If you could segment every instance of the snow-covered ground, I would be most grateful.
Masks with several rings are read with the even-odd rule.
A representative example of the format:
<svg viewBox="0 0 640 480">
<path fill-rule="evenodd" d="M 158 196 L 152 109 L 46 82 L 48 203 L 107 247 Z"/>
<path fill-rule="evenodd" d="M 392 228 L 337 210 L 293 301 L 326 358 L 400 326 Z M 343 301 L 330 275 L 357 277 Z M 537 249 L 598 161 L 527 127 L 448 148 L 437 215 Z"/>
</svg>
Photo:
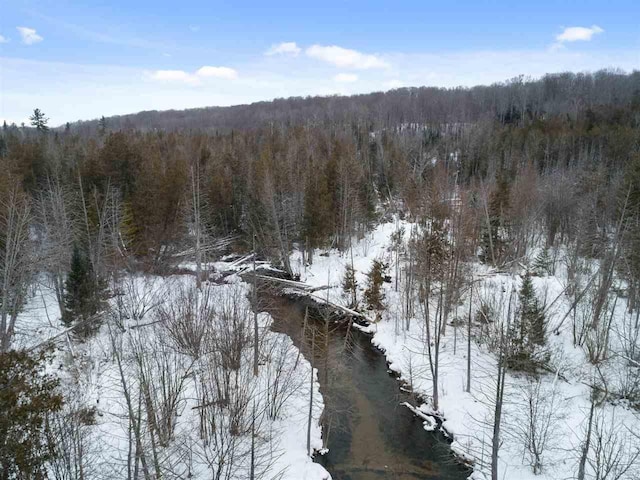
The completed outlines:
<svg viewBox="0 0 640 480">
<path fill-rule="evenodd" d="M 562 257 L 565 253 L 560 250 L 554 275 L 533 278 L 538 297 L 548 305 L 547 323 L 550 372 L 536 378 L 511 372 L 506 377 L 505 400 L 499 460 L 499 477 L 513 480 L 546 479 L 551 480 L 577 478 L 578 465 L 590 413 L 590 386 L 602 373 L 613 389 L 628 380 L 630 367 L 626 360 L 615 354 L 624 338 L 622 325 L 630 320 L 624 298 L 617 299 L 612 306 L 611 350 L 608 359 L 600 364 L 600 372 L 589 362 L 584 349 L 573 345 L 572 320 L 565 315 L 570 309 L 570 300 L 563 292 L 567 276 Z M 366 282 L 366 274 L 376 258 L 388 262 L 392 282 L 383 284 L 387 307 L 380 321 L 369 326 L 373 343 L 384 351 L 391 368 L 425 398 L 431 398 L 432 383 L 425 341 L 425 326 L 418 307 L 408 325 L 404 318 L 402 296 L 402 277 L 397 292 L 395 288 L 395 273 L 402 272 L 403 256 L 399 258 L 400 268 L 395 269 L 395 254 L 391 246 L 391 235 L 403 226 L 406 240 L 412 225 L 401 220 L 379 224 L 347 252 L 316 252 L 312 265 L 305 265 L 300 252 L 293 252 L 290 263 L 303 282 L 315 286 L 331 285 L 321 295 L 332 302 L 347 305 L 340 285 L 347 265 L 354 265 L 361 296 Z M 471 347 L 471 391 L 467 394 L 467 346 L 466 321 L 470 301 L 467 293 L 450 319 L 461 318 L 462 322 L 451 322 L 446 328 L 440 351 L 439 416 L 444 419 L 443 425 L 454 437 L 453 449 L 459 454 L 475 461 L 474 479 L 490 478 L 491 440 L 492 436 L 497 369 L 496 355 L 487 347 L 478 324 L 473 327 Z M 585 479 L 640 479 L 640 461 L 637 457 L 640 439 L 633 434 L 640 431 L 640 415 L 623 402 L 609 400 L 595 408 L 590 450 L 585 470 Z M 522 281 L 522 270 L 507 274 L 494 272 L 479 263 L 470 266 L 475 282 L 471 311 L 475 313 L 483 302 L 494 306 L 498 324 L 506 318 L 508 298 L 512 290 L 517 294 Z M 531 398 L 537 398 L 537 422 L 544 420 L 545 431 L 541 473 L 534 475 L 527 447 Z M 607 474 L 601 461 L 614 463 L 617 457 L 619 465 Z M 422 411 L 434 413 L 430 404 L 418 406 Z"/>
<path fill-rule="evenodd" d="M 218 469 L 223 470 L 220 478 L 249 479 L 252 412 L 256 412 L 256 478 L 281 478 L 287 480 L 328 480 L 331 476 L 307 454 L 307 436 L 311 367 L 286 335 L 273 332 L 269 327 L 272 320 L 268 314 L 260 314 L 261 360 L 257 379 L 252 372 L 252 346 L 242 350 L 240 368 L 228 372 L 227 378 L 221 370 L 219 357 L 207 354 L 198 359 L 175 349 L 164 323 L 158 315 L 159 307 L 169 305 L 196 283 L 193 276 L 150 277 L 142 275 L 124 279 L 118 288 L 126 318 L 106 320 L 96 336 L 85 342 L 69 341 L 65 335 L 57 337 L 55 359 L 50 368 L 61 378 L 68 410 L 96 407 L 96 424 L 80 426 L 83 440 L 85 478 L 127 478 L 128 461 L 135 450 L 129 411 L 140 412 L 141 436 L 149 470 L 159 464 L 164 478 L 215 478 Z M 59 307 L 51 290 L 43 278 L 31 295 L 18 324 L 16 346 L 31 347 L 62 332 Z M 237 312 L 252 336 L 252 317 L 248 298 L 249 288 L 237 275 L 232 275 L 222 284 L 205 285 L 209 298 L 199 297 L 198 303 L 209 302 L 218 322 L 230 321 L 230 315 Z M 210 397 L 212 405 L 203 405 L 204 379 L 211 379 L 210 387 L 221 378 L 230 383 L 231 405 L 235 402 L 246 406 L 237 422 L 214 395 Z M 159 444 L 159 434 L 152 437 L 149 431 L 150 422 L 142 382 L 147 383 L 158 414 L 154 421 L 162 426 L 173 423 L 173 430 L 166 444 Z M 319 419 L 324 407 L 316 377 L 310 439 L 312 450 L 322 449 L 322 435 Z M 175 413 L 163 416 L 162 401 L 177 390 Z M 209 429 L 208 442 L 201 440 L 201 412 Z M 229 434 L 235 428 L 239 433 Z"/>
<path fill-rule="evenodd" d="M 159 305 L 169 303 L 195 279 L 190 275 L 162 278 L 140 276 L 123 281 L 121 287 L 129 318 L 123 320 L 121 329 L 111 321 L 105 323 L 96 337 L 86 343 L 68 342 L 65 336 L 57 338 L 56 362 L 51 367 L 61 376 L 71 406 L 96 406 L 97 423 L 82 428 L 86 443 L 87 478 L 120 478 L 125 476 L 132 441 L 122 377 L 130 393 L 139 391 L 140 371 L 146 369 L 151 378 L 159 372 L 152 353 L 159 349 L 185 381 L 177 407 L 174 433 L 166 446 L 151 445 L 147 426 L 142 434 L 148 456 L 154 452 L 163 467 L 183 475 L 190 472 L 196 478 L 208 478 L 221 448 L 200 441 L 199 402 L 202 393 L 196 379 L 217 366 L 190 360 L 189 356 L 165 351 L 167 334 L 156 314 Z M 597 369 L 589 362 L 584 348 L 573 345 L 574 314 L 567 318 L 571 300 L 563 293 L 568 279 L 563 250 L 559 251 L 554 275 L 532 278 L 539 298 L 547 304 L 549 371 L 538 378 L 511 372 L 507 373 L 500 453 L 500 479 L 575 479 L 590 412 L 590 385 L 606 377 L 610 391 L 621 391 L 636 377 L 629 360 L 620 355 L 623 342 L 629 342 L 629 325 L 635 320 L 626 311 L 626 300 L 619 296 L 611 305 L 610 352 Z M 243 352 L 242 367 L 234 374 L 237 388 L 256 401 L 256 412 L 260 412 L 256 440 L 258 464 L 268 469 L 271 477 L 282 471 L 284 480 L 317 480 L 330 478 L 327 472 L 309 457 L 306 447 L 310 367 L 286 335 L 271 332 L 269 315 L 259 315 L 263 354 L 257 379 L 251 373 L 251 352 Z M 374 344 L 384 351 L 391 368 L 425 398 L 430 400 L 432 384 L 425 341 L 425 324 L 418 307 L 407 322 L 402 299 L 405 257 L 401 254 L 397 271 L 390 237 L 403 226 L 406 241 L 412 225 L 402 220 L 380 224 L 346 252 L 315 252 L 313 265 L 305 265 L 299 252 L 292 253 L 291 264 L 305 284 L 331 287 L 317 294 L 346 306 L 341 285 L 346 266 L 353 264 L 361 294 L 374 259 L 388 261 L 391 282 L 383 284 L 387 307 L 380 321 L 368 327 Z M 468 292 L 450 317 L 440 351 L 439 412 L 434 412 L 430 403 L 415 406 L 427 414 L 437 414 L 454 437 L 453 450 L 475 462 L 474 480 L 489 478 L 497 358 L 487 345 L 488 329 L 474 321 L 471 345 L 471 391 L 467 393 L 467 344 L 466 321 L 469 304 Z M 594 412 L 590 451 L 585 468 L 585 479 L 640 479 L 639 444 L 640 418 L 637 412 L 611 394 Z M 33 291 L 17 325 L 16 346 L 33 346 L 63 331 L 55 297 L 44 278 Z M 509 294 L 520 289 L 522 269 L 498 274 L 479 263 L 468 266 L 475 280 L 471 311 L 475 314 L 483 303 L 494 306 L 497 326 L 505 319 Z M 536 410 L 547 426 L 541 473 L 534 476 L 526 443 L 532 397 L 541 399 Z M 220 310 L 230 298 L 240 310 L 248 311 L 248 286 L 235 274 L 224 284 L 210 286 L 210 303 Z M 245 411 L 245 433 L 217 439 L 223 443 L 231 440 L 238 459 L 232 478 L 247 478 L 247 454 L 251 437 L 246 431 L 246 420 L 252 414 Z M 319 420 L 324 404 L 315 380 L 311 446 L 319 450 L 322 444 Z M 287 393 L 276 415 L 265 414 L 273 400 L 276 372 L 285 373 Z M 133 393 L 133 409 L 146 410 L 138 393 Z M 223 261 L 214 265 L 219 271 L 238 267 Z M 231 421 L 219 410 L 219 422 L 228 429 Z M 603 461 L 619 465 L 609 473 L 603 472 Z M 140 365 L 135 354 L 142 352 L 152 360 Z M 399 272 L 398 292 L 395 287 L 395 272 Z M 124 366 L 122 376 L 118 367 L 118 357 Z M 598 267 L 585 262 L 592 272 Z"/>
</svg>

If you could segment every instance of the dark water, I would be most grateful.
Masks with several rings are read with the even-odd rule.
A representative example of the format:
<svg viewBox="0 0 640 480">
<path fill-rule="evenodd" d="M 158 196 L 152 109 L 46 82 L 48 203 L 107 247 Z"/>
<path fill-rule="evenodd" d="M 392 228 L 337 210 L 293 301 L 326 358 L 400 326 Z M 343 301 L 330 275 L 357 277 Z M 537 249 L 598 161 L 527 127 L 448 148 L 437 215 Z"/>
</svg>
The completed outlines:
<svg viewBox="0 0 640 480">
<path fill-rule="evenodd" d="M 267 309 L 275 320 L 273 329 L 288 334 L 308 360 L 313 355 L 313 364 L 318 370 L 321 391 L 325 402 L 325 414 L 323 420 L 323 432 L 329 453 L 316 459 L 331 473 L 334 480 L 426 479 L 457 480 L 466 479 L 470 472 L 455 461 L 442 434 L 425 431 L 421 420 L 400 404 L 405 401 L 416 402 L 409 393 L 400 391 L 400 384 L 388 371 L 384 355 L 373 347 L 368 336 L 356 330 L 347 328 L 343 323 L 327 322 L 316 312 L 315 317 L 311 314 L 303 336 L 305 308 L 301 302 L 272 296 Z"/>
</svg>

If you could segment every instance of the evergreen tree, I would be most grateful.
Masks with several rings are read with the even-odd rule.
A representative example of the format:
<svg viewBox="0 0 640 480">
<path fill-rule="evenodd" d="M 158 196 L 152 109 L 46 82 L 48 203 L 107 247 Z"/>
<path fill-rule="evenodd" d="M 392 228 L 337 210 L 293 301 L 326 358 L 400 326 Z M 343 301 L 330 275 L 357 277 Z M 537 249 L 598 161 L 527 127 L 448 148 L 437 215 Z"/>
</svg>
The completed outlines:
<svg viewBox="0 0 640 480">
<path fill-rule="evenodd" d="M 33 113 L 33 115 L 29 117 L 32 126 L 36 128 L 40 132 L 45 133 L 50 129 L 47 125 L 49 119 L 45 117 L 45 115 L 40 109 L 36 108 Z"/>
<path fill-rule="evenodd" d="M 538 276 L 546 276 L 551 274 L 553 269 L 552 266 L 553 262 L 549 252 L 549 248 L 545 248 L 535 257 L 533 264 L 533 273 Z"/>
<path fill-rule="evenodd" d="M 487 207 L 488 218 L 485 222 L 482 241 L 483 255 L 484 261 L 497 262 L 501 262 L 507 242 L 506 240 L 507 220 L 510 207 L 510 186 L 505 172 L 502 168 L 497 175 L 496 180 L 496 186 L 493 192 L 491 193 Z"/>
<path fill-rule="evenodd" d="M 302 234 L 308 248 L 317 248 L 323 245 L 333 231 L 334 224 L 334 220 L 336 209 L 333 202 L 333 192 L 330 186 L 329 177 L 325 172 L 320 172 L 309 176 L 305 190 L 303 222 L 302 225 Z"/>
<path fill-rule="evenodd" d="M 105 117 L 103 116 L 102 115 L 98 123 L 98 132 L 101 137 L 102 137 L 106 134 L 107 128 L 107 121 Z"/>
<path fill-rule="evenodd" d="M 385 273 L 388 266 L 383 262 L 379 260 L 374 260 L 373 264 L 370 270 L 367 274 L 367 287 L 364 293 L 364 296 L 368 309 L 376 311 L 376 316 L 379 320 L 382 310 L 386 309 L 385 302 L 385 296 L 382 287 L 385 277 Z"/>
<path fill-rule="evenodd" d="M 98 320 L 90 321 L 88 320 L 97 314 L 103 306 L 105 285 L 102 281 L 96 278 L 91 264 L 86 254 L 75 244 L 71 261 L 71 268 L 65 284 L 65 310 L 62 317 L 64 324 L 69 327 L 75 322 L 87 322 L 74 331 L 81 337 L 86 337 L 95 332 L 99 326 Z"/>
<path fill-rule="evenodd" d="M 520 320 L 522 331 L 522 338 L 525 339 L 526 345 L 529 350 L 533 350 L 536 345 L 544 345 L 546 333 L 546 325 L 544 311 L 537 297 L 530 274 L 528 271 L 524 277 L 519 294 L 520 306 Z"/>
<path fill-rule="evenodd" d="M 46 464 L 51 460 L 55 450 L 48 447 L 45 433 L 47 415 L 60 411 L 63 400 L 57 389 L 59 382 L 55 377 L 45 372 L 45 362 L 48 352 L 44 352 L 36 357 L 25 352 L 13 350 L 0 354 L 0 419 L 0 479 L 48 479 Z"/>
<path fill-rule="evenodd" d="M 355 275 L 355 270 L 351 265 L 347 265 L 346 267 L 344 276 L 342 282 L 343 295 L 349 300 L 348 308 L 353 309 L 357 309 L 358 306 L 357 291 L 358 284 Z"/>
<path fill-rule="evenodd" d="M 511 321 L 508 332 L 509 346 L 506 360 L 509 367 L 515 370 L 530 371 L 535 371 L 537 365 L 540 361 L 538 348 L 545 344 L 546 328 L 544 309 L 537 298 L 530 272 L 527 272 L 523 278 L 522 285 L 519 292 L 519 305 L 518 312 Z"/>
</svg>

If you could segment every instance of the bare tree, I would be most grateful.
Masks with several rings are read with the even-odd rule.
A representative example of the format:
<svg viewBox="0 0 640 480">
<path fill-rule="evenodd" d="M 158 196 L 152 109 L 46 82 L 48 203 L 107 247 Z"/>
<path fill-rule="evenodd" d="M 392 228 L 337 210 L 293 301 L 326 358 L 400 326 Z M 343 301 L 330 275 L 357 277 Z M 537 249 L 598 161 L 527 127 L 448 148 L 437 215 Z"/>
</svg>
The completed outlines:
<svg viewBox="0 0 640 480">
<path fill-rule="evenodd" d="M 625 427 L 621 421 L 617 419 L 615 409 L 611 409 L 610 413 L 606 413 L 602 410 L 597 411 L 593 423 L 591 446 L 587 459 L 588 473 L 593 480 L 620 480 L 624 478 L 637 478 L 640 473 L 640 449 L 637 436 Z"/>
<path fill-rule="evenodd" d="M 16 321 L 25 301 L 26 291 L 31 281 L 34 267 L 31 254 L 31 242 L 29 231 L 31 220 L 31 210 L 27 197 L 20 189 L 17 182 L 13 183 L 8 184 L 0 193 L 0 353 L 9 350 L 15 331 Z"/>
<path fill-rule="evenodd" d="M 564 415 L 564 408 L 557 388 L 558 376 L 556 375 L 550 386 L 546 385 L 543 377 L 528 378 L 525 385 L 520 388 L 519 397 L 515 413 L 515 417 L 512 422 L 515 437 L 522 446 L 529 459 L 529 463 L 534 474 L 541 474 L 545 465 L 545 455 L 548 451 L 556 446 L 557 432 L 560 421 Z"/>
<path fill-rule="evenodd" d="M 173 296 L 158 307 L 157 315 L 167 332 L 173 346 L 177 351 L 197 359 L 211 348 L 213 342 L 211 338 L 215 315 L 212 294 L 212 287 L 203 288 L 201 292 L 196 288 L 191 288 L 178 284 L 173 290 Z"/>
<path fill-rule="evenodd" d="M 506 323 L 506 325 L 502 324 L 500 331 L 500 339 L 497 363 L 497 375 L 495 396 L 493 422 L 493 428 L 491 448 L 491 476 L 492 480 L 499 480 L 499 450 L 502 442 L 501 435 L 503 409 L 507 363 L 506 359 L 509 355 L 508 351 L 510 342 L 508 336 L 511 318 L 511 307 L 513 295 L 513 290 L 510 295 Z"/>
<path fill-rule="evenodd" d="M 59 180 L 49 177 L 47 189 L 43 190 L 37 200 L 37 223 L 39 227 L 40 239 L 40 255 L 54 290 L 60 311 L 64 312 L 64 282 L 70 266 L 74 240 L 79 237 L 81 230 L 76 212 L 78 211 L 76 197 L 70 189 L 64 187 Z"/>
<path fill-rule="evenodd" d="M 200 162 L 196 160 L 190 169 L 192 192 L 192 213 L 193 227 L 195 239 L 195 243 L 194 247 L 195 251 L 196 267 L 196 284 L 198 289 L 201 289 L 202 275 L 202 215 L 201 211 L 202 207 L 200 187 Z"/>
<path fill-rule="evenodd" d="M 96 413 L 95 407 L 86 405 L 82 398 L 74 398 L 74 393 L 67 393 L 65 400 L 65 404 L 62 411 L 49 415 L 46 424 L 47 440 L 49 447 L 56 452 L 49 464 L 54 480 L 87 480 L 98 477 L 100 462 L 99 448 L 95 433 Z"/>
</svg>

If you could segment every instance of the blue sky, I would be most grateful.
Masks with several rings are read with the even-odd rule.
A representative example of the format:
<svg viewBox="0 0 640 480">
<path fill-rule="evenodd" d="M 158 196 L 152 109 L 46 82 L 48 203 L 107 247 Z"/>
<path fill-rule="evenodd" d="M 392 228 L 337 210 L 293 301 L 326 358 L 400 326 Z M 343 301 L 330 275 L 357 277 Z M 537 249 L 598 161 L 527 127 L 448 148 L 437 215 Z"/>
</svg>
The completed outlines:
<svg viewBox="0 0 640 480">
<path fill-rule="evenodd" d="M 36 106 L 46 112 L 53 124 L 145 110 L 235 104 L 295 95 L 346 94 L 418 85 L 456 86 L 492 83 L 522 74 L 534 77 L 563 70 L 584 71 L 615 67 L 629 71 L 640 67 L 640 2 L 636 1 L 438 1 L 323 1 L 311 5 L 304 2 L 131 1 L 91 2 L 0 0 L 0 120 L 23 122 Z"/>
</svg>

